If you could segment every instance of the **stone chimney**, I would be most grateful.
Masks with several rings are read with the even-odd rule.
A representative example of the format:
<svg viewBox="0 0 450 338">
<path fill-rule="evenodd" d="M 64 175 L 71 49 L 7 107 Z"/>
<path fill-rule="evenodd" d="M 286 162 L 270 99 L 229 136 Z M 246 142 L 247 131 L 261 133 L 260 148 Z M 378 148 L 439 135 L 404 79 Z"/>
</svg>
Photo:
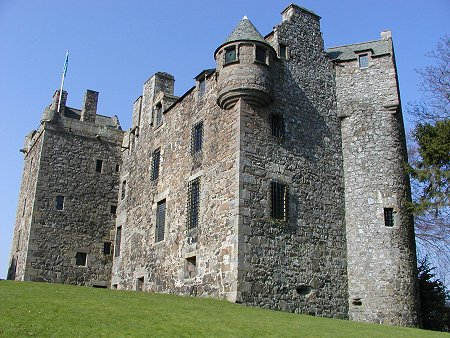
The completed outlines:
<svg viewBox="0 0 450 338">
<path fill-rule="evenodd" d="M 386 31 L 382 31 L 380 35 L 381 35 L 381 39 L 383 40 L 387 40 L 392 38 L 392 34 L 391 30 L 384 30 Z"/>
<path fill-rule="evenodd" d="M 90 122 L 95 123 L 96 113 L 97 109 L 98 97 L 99 93 L 95 91 L 89 90 L 87 90 L 85 96 L 81 114 L 81 121 L 86 121 Z"/>
<path fill-rule="evenodd" d="M 57 112 L 59 100 L 60 94 L 60 90 L 56 90 L 53 96 L 53 99 L 51 104 L 50 109 Z M 61 103 L 60 108 L 60 112 L 62 112 L 63 113 L 65 108 L 68 94 L 67 92 L 63 90 L 62 93 Z"/>
</svg>

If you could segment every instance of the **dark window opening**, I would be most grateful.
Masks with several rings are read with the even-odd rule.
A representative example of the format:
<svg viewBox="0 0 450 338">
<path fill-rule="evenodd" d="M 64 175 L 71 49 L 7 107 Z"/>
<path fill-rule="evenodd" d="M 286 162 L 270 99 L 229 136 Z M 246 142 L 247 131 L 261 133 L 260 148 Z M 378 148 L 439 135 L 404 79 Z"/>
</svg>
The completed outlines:
<svg viewBox="0 0 450 338">
<path fill-rule="evenodd" d="M 136 291 L 143 291 L 144 281 L 144 277 L 139 277 L 141 278 L 137 278 L 136 283 Z"/>
<path fill-rule="evenodd" d="M 97 159 L 96 162 L 96 172 L 100 173 L 102 172 L 103 164 L 103 160 L 101 160 Z"/>
<path fill-rule="evenodd" d="M 156 220 L 155 238 L 155 242 L 159 242 L 163 240 L 164 240 L 165 228 L 165 223 L 166 205 L 166 201 L 165 199 L 157 203 Z"/>
<path fill-rule="evenodd" d="M 192 278 L 196 276 L 197 274 L 197 269 L 196 256 L 192 256 L 187 258 L 186 257 L 185 274 L 186 278 Z"/>
<path fill-rule="evenodd" d="M 273 136 L 280 138 L 284 138 L 285 134 L 284 125 L 284 120 L 283 116 L 274 114 L 272 114 L 271 117 L 271 131 Z"/>
<path fill-rule="evenodd" d="M 159 148 L 155 150 L 154 151 L 152 155 L 152 165 L 151 180 L 156 180 L 159 176 L 160 158 L 160 150 Z"/>
<path fill-rule="evenodd" d="M 87 258 L 87 253 L 81 252 L 77 252 L 75 257 L 76 259 L 76 266 L 86 266 Z"/>
<path fill-rule="evenodd" d="M 26 216 L 25 215 L 26 207 L 27 203 L 27 199 L 25 197 L 24 202 L 22 213 L 22 217 Z"/>
<path fill-rule="evenodd" d="M 352 304 L 356 306 L 361 306 L 362 304 L 362 302 L 360 298 L 355 298 L 352 300 Z"/>
<path fill-rule="evenodd" d="M 393 208 L 384 208 L 384 214 L 385 226 L 389 227 L 393 227 L 395 223 L 394 219 L 394 215 Z"/>
<path fill-rule="evenodd" d="M 225 49 L 225 63 L 229 63 L 235 61 L 236 61 L 236 47 L 234 46 Z"/>
<path fill-rule="evenodd" d="M 256 46 L 256 60 L 260 62 L 266 63 L 266 49 L 262 47 L 258 46 Z"/>
<path fill-rule="evenodd" d="M 117 206 L 115 205 L 111 205 L 110 208 L 110 212 L 112 215 L 116 215 L 117 211 Z"/>
<path fill-rule="evenodd" d="M 199 82 L 199 97 L 201 97 L 205 94 L 206 90 L 206 80 L 204 79 Z"/>
<path fill-rule="evenodd" d="M 162 104 L 160 103 L 159 102 L 156 106 L 156 125 L 157 127 L 161 125 L 162 123 Z"/>
<path fill-rule="evenodd" d="M 270 216 L 274 219 L 278 220 L 287 221 L 288 215 L 288 186 L 284 184 L 277 182 L 271 182 L 271 214 Z"/>
<path fill-rule="evenodd" d="M 115 247 L 114 255 L 115 257 L 119 257 L 120 255 L 121 246 L 122 226 L 118 226 L 116 230 Z"/>
<path fill-rule="evenodd" d="M 119 172 L 120 170 L 120 165 L 118 164 L 116 164 L 115 169 L 116 172 Z"/>
<path fill-rule="evenodd" d="M 203 121 L 200 121 L 193 126 L 191 134 L 191 153 L 194 154 L 198 153 L 202 150 L 203 136 Z"/>
<path fill-rule="evenodd" d="M 281 44 L 280 42 L 279 47 L 279 57 L 283 59 L 287 59 L 287 46 L 285 44 Z"/>
<path fill-rule="evenodd" d="M 92 285 L 92 287 L 97 288 L 102 288 L 106 289 L 108 287 L 105 285 Z"/>
<path fill-rule="evenodd" d="M 106 255 L 110 255 L 112 252 L 112 243 L 110 242 L 104 242 L 103 245 L 103 254 Z"/>
<path fill-rule="evenodd" d="M 190 229 L 197 228 L 199 221 L 200 194 L 200 178 L 197 178 L 189 182 L 188 191 L 188 195 L 187 218 L 187 228 Z"/>
<path fill-rule="evenodd" d="M 56 205 L 55 203 L 56 210 L 63 210 L 64 208 L 64 196 L 60 195 L 59 195 L 57 196 L 56 197 Z"/>
<path fill-rule="evenodd" d="M 301 295 L 305 295 L 309 294 L 312 290 L 311 286 L 307 285 L 300 285 L 296 287 L 296 290 L 297 294 Z"/>
<path fill-rule="evenodd" d="M 363 55 L 359 55 L 359 67 L 362 68 L 367 68 L 369 64 L 368 54 L 361 54 Z"/>
<path fill-rule="evenodd" d="M 114 289 L 118 289 L 118 284 L 113 284 L 112 287 Z"/>
<path fill-rule="evenodd" d="M 126 181 L 125 179 L 122 183 L 121 197 L 122 201 L 125 197 L 126 195 Z"/>
</svg>

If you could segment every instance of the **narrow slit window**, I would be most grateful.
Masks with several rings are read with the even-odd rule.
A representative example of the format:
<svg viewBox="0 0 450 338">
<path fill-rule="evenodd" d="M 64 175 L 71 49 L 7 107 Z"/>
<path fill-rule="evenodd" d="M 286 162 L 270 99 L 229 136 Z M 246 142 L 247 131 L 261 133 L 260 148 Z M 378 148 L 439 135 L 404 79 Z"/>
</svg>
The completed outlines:
<svg viewBox="0 0 450 338">
<path fill-rule="evenodd" d="M 124 198 L 125 200 L 126 194 L 126 189 L 127 183 L 125 179 L 122 183 L 121 196 L 122 201 Z"/>
<path fill-rule="evenodd" d="M 56 196 L 55 206 L 56 210 L 63 210 L 64 208 L 64 198 L 65 200 L 64 196 L 60 195 Z"/>
<path fill-rule="evenodd" d="M 159 148 L 155 150 L 152 155 L 152 167 L 151 180 L 155 180 L 159 177 L 160 157 L 160 148 Z"/>
<path fill-rule="evenodd" d="M 103 168 L 103 160 L 97 159 L 96 162 L 96 172 L 101 173 Z"/>
<path fill-rule="evenodd" d="M 236 53 L 236 47 L 234 46 L 225 49 L 225 63 L 229 63 L 237 60 Z"/>
<path fill-rule="evenodd" d="M 75 257 L 76 259 L 76 266 L 86 266 L 87 260 L 87 253 L 81 252 L 77 252 Z"/>
<path fill-rule="evenodd" d="M 288 186 L 284 184 L 277 182 L 271 181 L 271 217 L 276 220 L 287 221 L 288 217 L 288 211 L 289 207 L 288 203 L 289 201 Z"/>
<path fill-rule="evenodd" d="M 194 125 L 192 129 L 191 142 L 191 154 L 195 154 L 201 152 L 203 143 L 203 121 L 200 121 Z"/>
<path fill-rule="evenodd" d="M 188 278 L 192 278 L 196 276 L 197 274 L 197 265 L 196 256 L 193 256 L 186 258 L 185 273 L 185 277 Z"/>
<path fill-rule="evenodd" d="M 199 97 L 203 97 L 206 91 L 206 81 L 207 80 L 203 79 L 199 82 Z"/>
<path fill-rule="evenodd" d="M 116 228 L 115 246 L 114 255 L 115 257 L 119 257 L 120 256 L 121 244 L 122 230 L 122 226 L 120 226 Z"/>
<path fill-rule="evenodd" d="M 359 55 L 359 68 L 367 68 L 369 64 L 368 54 L 363 54 Z"/>
<path fill-rule="evenodd" d="M 285 134 L 284 125 L 284 120 L 283 116 L 275 114 L 272 114 L 271 117 L 271 129 L 272 135 L 278 138 L 284 138 Z"/>
<path fill-rule="evenodd" d="M 281 44 L 280 42 L 279 47 L 279 57 L 282 59 L 287 59 L 287 46 L 285 44 Z"/>
<path fill-rule="evenodd" d="M 395 224 L 393 208 L 384 208 L 384 214 L 385 226 L 388 227 L 393 227 Z"/>
<path fill-rule="evenodd" d="M 188 195 L 187 218 L 187 228 L 190 229 L 197 228 L 199 221 L 200 194 L 200 178 L 197 178 L 189 182 L 188 191 Z"/>
<path fill-rule="evenodd" d="M 162 104 L 160 103 L 158 103 L 155 108 L 156 110 L 156 127 L 160 126 L 162 123 Z"/>
<path fill-rule="evenodd" d="M 157 203 L 156 218 L 155 240 L 155 242 L 159 242 L 164 240 L 165 230 L 166 207 L 166 201 L 165 199 Z"/>
</svg>

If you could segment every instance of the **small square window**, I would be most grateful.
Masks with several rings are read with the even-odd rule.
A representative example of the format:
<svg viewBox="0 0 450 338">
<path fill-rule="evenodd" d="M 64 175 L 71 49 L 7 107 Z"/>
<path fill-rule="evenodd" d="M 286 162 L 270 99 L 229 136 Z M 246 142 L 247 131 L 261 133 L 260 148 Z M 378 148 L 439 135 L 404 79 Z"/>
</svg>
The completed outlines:
<svg viewBox="0 0 450 338">
<path fill-rule="evenodd" d="M 96 162 L 96 172 L 100 173 L 102 172 L 103 164 L 103 160 L 97 159 Z"/>
<path fill-rule="evenodd" d="M 260 62 L 266 63 L 266 49 L 260 46 L 256 46 L 256 60 Z"/>
<path fill-rule="evenodd" d="M 278 182 L 272 181 L 271 184 L 271 217 L 276 220 L 287 221 L 288 216 L 289 202 L 288 186 L 284 184 Z"/>
<path fill-rule="evenodd" d="M 151 180 L 155 180 L 159 177 L 160 159 L 160 148 L 159 148 L 155 150 L 154 151 L 152 155 L 152 165 Z"/>
<path fill-rule="evenodd" d="M 191 134 L 191 154 L 195 154 L 200 152 L 202 150 L 203 136 L 203 121 L 200 121 L 193 126 Z"/>
<path fill-rule="evenodd" d="M 362 54 L 360 55 L 359 56 L 359 68 L 366 68 L 370 65 L 369 64 L 368 54 Z"/>
<path fill-rule="evenodd" d="M 279 47 L 279 57 L 283 59 L 287 59 L 287 46 L 285 44 L 281 44 L 280 42 Z"/>
<path fill-rule="evenodd" d="M 64 208 L 64 198 L 65 200 L 64 196 L 60 195 L 56 196 L 55 206 L 56 210 L 63 210 Z"/>
<path fill-rule="evenodd" d="M 194 256 L 186 258 L 185 267 L 185 278 L 192 278 L 196 276 L 197 274 L 197 269 L 196 256 Z"/>
<path fill-rule="evenodd" d="M 103 254 L 106 255 L 110 255 L 112 252 L 112 243 L 110 242 L 104 242 L 103 249 Z"/>
<path fill-rule="evenodd" d="M 236 47 L 234 46 L 225 49 L 225 64 L 228 63 L 235 61 L 236 61 Z"/>
<path fill-rule="evenodd" d="M 81 252 L 77 252 L 75 257 L 76 261 L 76 266 L 86 266 L 87 260 L 87 253 Z"/>
<path fill-rule="evenodd" d="M 285 135 L 284 128 L 284 120 L 283 116 L 275 114 L 272 114 L 271 117 L 271 131 L 273 136 L 280 138 L 284 138 L 284 133 Z"/>
<path fill-rule="evenodd" d="M 393 227 L 395 224 L 395 222 L 393 208 L 384 208 L 384 214 L 385 226 L 388 227 Z"/>
</svg>

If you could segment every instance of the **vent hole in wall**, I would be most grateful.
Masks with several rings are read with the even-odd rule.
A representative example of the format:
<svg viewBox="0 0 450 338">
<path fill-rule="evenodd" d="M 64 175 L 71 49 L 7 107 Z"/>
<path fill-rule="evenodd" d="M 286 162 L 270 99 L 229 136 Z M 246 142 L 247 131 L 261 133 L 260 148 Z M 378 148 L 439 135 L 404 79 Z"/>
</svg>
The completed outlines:
<svg viewBox="0 0 450 338">
<path fill-rule="evenodd" d="M 352 304 L 356 306 L 361 306 L 362 304 L 361 299 L 359 298 L 355 298 L 352 300 Z"/>
<path fill-rule="evenodd" d="M 312 290 L 311 286 L 307 285 L 300 285 L 296 287 L 296 290 L 297 294 L 301 295 L 305 295 L 309 294 Z"/>
</svg>

